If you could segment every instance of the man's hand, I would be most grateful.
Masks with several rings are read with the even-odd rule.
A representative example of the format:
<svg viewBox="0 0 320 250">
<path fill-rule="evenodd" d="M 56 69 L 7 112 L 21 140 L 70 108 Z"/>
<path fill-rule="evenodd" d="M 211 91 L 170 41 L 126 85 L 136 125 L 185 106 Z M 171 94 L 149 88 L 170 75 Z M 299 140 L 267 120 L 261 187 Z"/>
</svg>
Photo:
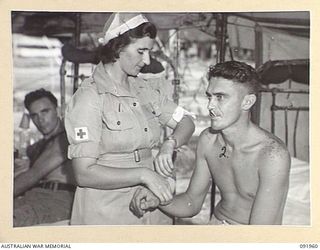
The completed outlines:
<svg viewBox="0 0 320 250">
<path fill-rule="evenodd" d="M 155 168 L 156 172 L 165 177 L 173 177 L 173 171 L 174 167 L 172 158 L 173 156 L 175 145 L 175 141 L 173 140 L 165 140 L 160 149 L 158 154 L 155 159 Z"/>
<path fill-rule="evenodd" d="M 141 177 L 141 182 L 158 198 L 159 198 L 160 202 L 163 203 L 171 201 L 173 197 L 173 191 L 171 186 L 168 180 L 164 178 L 160 175 L 154 171 L 148 168 L 145 168 L 143 175 Z"/>
<path fill-rule="evenodd" d="M 160 200 L 148 189 L 144 187 L 139 187 L 134 194 L 129 206 L 130 210 L 133 214 L 139 218 L 143 216 L 146 212 L 154 209 L 160 205 Z"/>
</svg>

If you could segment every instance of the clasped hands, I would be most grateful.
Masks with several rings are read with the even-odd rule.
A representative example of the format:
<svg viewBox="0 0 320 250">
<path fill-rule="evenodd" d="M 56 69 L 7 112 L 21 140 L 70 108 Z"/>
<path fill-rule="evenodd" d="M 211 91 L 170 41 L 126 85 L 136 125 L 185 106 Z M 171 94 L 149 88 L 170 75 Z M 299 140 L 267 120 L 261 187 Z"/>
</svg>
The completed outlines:
<svg viewBox="0 0 320 250">
<path fill-rule="evenodd" d="M 147 188 L 142 186 L 138 188 L 134 194 L 129 206 L 130 211 L 136 216 L 139 218 L 143 216 L 147 211 L 151 211 L 158 207 L 161 204 L 161 205 L 165 205 L 165 203 L 161 203 L 160 202 L 159 198 L 153 194 L 154 193 Z"/>
<path fill-rule="evenodd" d="M 166 205 L 170 203 L 172 199 L 172 195 L 169 199 L 162 199 L 162 197 L 156 195 L 156 192 L 152 192 L 150 187 L 145 187 L 141 186 L 135 192 L 129 206 L 131 212 L 136 216 L 140 218 L 148 211 L 152 211 L 160 205 Z M 161 176 L 158 177 L 162 178 L 169 183 L 170 187 L 171 194 L 173 194 L 175 187 L 173 182 L 168 180 L 173 178 L 173 171 L 174 167 L 172 159 L 175 143 L 174 141 L 168 140 L 163 143 L 161 148 L 154 162 L 156 172 Z M 161 189 L 160 185 L 158 188 Z"/>
</svg>

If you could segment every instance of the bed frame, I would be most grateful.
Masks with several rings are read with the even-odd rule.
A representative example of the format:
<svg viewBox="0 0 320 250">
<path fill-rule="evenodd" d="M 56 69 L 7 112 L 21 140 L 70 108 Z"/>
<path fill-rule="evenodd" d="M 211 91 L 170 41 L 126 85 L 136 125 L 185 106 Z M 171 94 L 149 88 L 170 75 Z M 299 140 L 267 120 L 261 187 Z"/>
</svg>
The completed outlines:
<svg viewBox="0 0 320 250">
<path fill-rule="evenodd" d="M 284 140 L 287 146 L 289 146 L 289 136 L 288 117 L 289 113 L 295 113 L 293 133 L 293 156 L 297 158 L 297 138 L 298 122 L 300 113 L 309 111 L 309 106 L 294 106 L 290 103 L 289 105 L 278 105 L 277 102 L 279 94 L 287 94 L 287 98 L 288 100 L 291 94 L 300 95 L 309 95 L 309 88 L 303 89 L 292 88 L 292 81 L 306 85 L 309 85 L 309 59 L 298 59 L 296 60 L 281 60 L 269 61 L 265 63 L 256 70 L 260 78 L 262 85 L 260 97 L 266 93 L 270 93 L 272 98 L 270 109 L 271 115 L 271 127 L 270 132 L 275 134 L 276 122 L 276 113 L 283 112 L 284 114 Z M 288 87 L 281 88 L 280 86 L 270 88 L 271 84 L 280 84 L 288 82 Z"/>
<path fill-rule="evenodd" d="M 273 88 L 269 89 L 264 89 L 260 92 L 265 93 L 271 93 L 272 99 L 272 104 L 270 108 L 271 114 L 271 133 L 275 134 L 276 118 L 275 113 L 281 110 L 284 114 L 285 139 L 285 142 L 288 147 L 289 130 L 288 125 L 288 113 L 291 112 L 295 112 L 295 118 L 293 134 L 293 156 L 296 157 L 297 155 L 297 135 L 298 123 L 299 115 L 301 111 L 309 111 L 309 107 L 307 106 L 303 106 L 281 105 L 277 105 L 276 102 L 277 98 L 277 94 L 281 93 L 294 94 L 298 94 L 307 95 L 309 94 L 309 90 L 300 90 L 288 89 Z"/>
</svg>

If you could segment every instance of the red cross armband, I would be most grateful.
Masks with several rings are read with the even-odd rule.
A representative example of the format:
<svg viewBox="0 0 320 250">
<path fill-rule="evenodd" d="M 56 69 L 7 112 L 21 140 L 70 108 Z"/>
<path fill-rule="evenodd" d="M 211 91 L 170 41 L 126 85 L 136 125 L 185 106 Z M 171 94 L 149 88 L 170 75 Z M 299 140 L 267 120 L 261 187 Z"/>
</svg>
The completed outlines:
<svg viewBox="0 0 320 250">
<path fill-rule="evenodd" d="M 78 128 L 74 128 L 75 134 L 75 140 L 79 142 L 86 141 L 90 140 L 89 139 L 88 128 L 86 127 L 76 127 Z"/>
</svg>

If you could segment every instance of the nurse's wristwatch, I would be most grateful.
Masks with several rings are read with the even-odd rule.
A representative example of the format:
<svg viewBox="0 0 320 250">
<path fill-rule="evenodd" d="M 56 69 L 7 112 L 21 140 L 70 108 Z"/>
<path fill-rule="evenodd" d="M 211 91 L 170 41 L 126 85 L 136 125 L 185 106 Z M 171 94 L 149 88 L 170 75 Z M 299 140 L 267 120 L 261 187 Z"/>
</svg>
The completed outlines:
<svg viewBox="0 0 320 250">
<path fill-rule="evenodd" d="M 170 136 L 166 137 L 166 141 L 173 141 L 174 143 L 174 147 L 176 150 L 177 146 L 178 146 L 176 137 L 173 135 L 168 135 Z"/>
</svg>

